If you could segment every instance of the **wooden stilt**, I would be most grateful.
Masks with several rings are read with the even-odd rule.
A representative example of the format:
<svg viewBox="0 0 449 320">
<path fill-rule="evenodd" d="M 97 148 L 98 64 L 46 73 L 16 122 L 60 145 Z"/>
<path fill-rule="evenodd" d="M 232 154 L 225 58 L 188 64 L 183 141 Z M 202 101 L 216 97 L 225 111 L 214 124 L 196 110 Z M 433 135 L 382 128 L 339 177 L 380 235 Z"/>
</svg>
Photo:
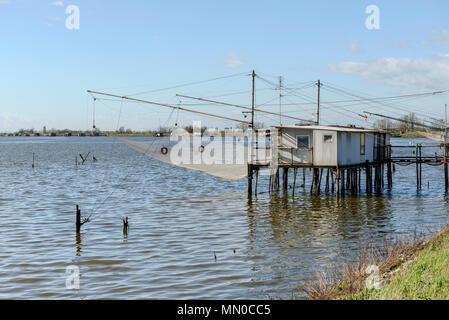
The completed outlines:
<svg viewBox="0 0 449 320">
<path fill-rule="evenodd" d="M 369 193 L 369 168 L 367 165 L 365 168 L 365 187 L 366 193 Z"/>
<path fill-rule="evenodd" d="M 306 168 L 303 168 L 303 188 L 307 187 L 306 186 Z"/>
<path fill-rule="evenodd" d="M 76 205 L 76 233 L 80 233 L 81 227 L 81 212 L 78 205 Z"/>
<path fill-rule="evenodd" d="M 313 175 L 311 192 L 313 195 L 317 195 L 319 194 L 320 186 L 320 169 L 316 168 L 313 168 Z"/>
<path fill-rule="evenodd" d="M 258 179 L 259 174 L 259 170 L 257 168 L 255 171 L 255 192 L 254 190 L 255 195 L 257 195 Z"/>
<path fill-rule="evenodd" d="M 359 193 L 363 192 L 362 191 L 362 168 L 359 168 Z"/>
<path fill-rule="evenodd" d="M 319 172 L 320 176 L 318 182 L 318 194 L 321 194 L 321 180 L 323 177 L 323 170 L 325 169 L 321 168 Z"/>
<path fill-rule="evenodd" d="M 419 145 L 419 188 L 422 189 L 422 147 L 423 146 Z"/>
<path fill-rule="evenodd" d="M 294 193 L 296 185 L 297 169 L 299 168 L 295 167 L 294 169 L 293 178 L 293 186 L 292 184 L 293 193 Z"/>
<path fill-rule="evenodd" d="M 288 188 L 288 168 L 286 167 L 284 168 L 283 169 L 283 190 L 287 190 Z"/>
<path fill-rule="evenodd" d="M 276 180 L 275 185 L 276 190 L 279 190 L 279 167 L 276 171 L 276 177 L 275 182 Z"/>
<path fill-rule="evenodd" d="M 327 170 L 326 179 L 325 192 L 328 193 L 329 191 L 330 183 L 329 178 L 330 180 L 330 169 L 328 168 Z"/>
<path fill-rule="evenodd" d="M 252 188 L 253 172 L 253 168 L 252 164 L 248 164 L 248 193 L 248 197 L 251 197 L 252 195 Z"/>
<path fill-rule="evenodd" d="M 351 178 L 350 175 L 351 170 L 349 169 L 347 169 L 346 172 L 347 173 L 346 176 L 346 188 L 347 190 L 350 189 Z"/>
<path fill-rule="evenodd" d="M 446 161 L 444 164 L 445 183 L 445 192 L 447 193 L 449 189 L 449 182 L 448 178 L 449 180 L 448 169 L 448 165 Z"/>
<path fill-rule="evenodd" d="M 340 170 L 337 166 L 336 173 L 336 196 L 339 197 L 340 195 Z"/>
<path fill-rule="evenodd" d="M 331 186 L 331 191 L 333 194 L 335 190 L 334 177 L 334 170 L 332 167 L 331 172 L 331 181 L 332 187 Z"/>
</svg>

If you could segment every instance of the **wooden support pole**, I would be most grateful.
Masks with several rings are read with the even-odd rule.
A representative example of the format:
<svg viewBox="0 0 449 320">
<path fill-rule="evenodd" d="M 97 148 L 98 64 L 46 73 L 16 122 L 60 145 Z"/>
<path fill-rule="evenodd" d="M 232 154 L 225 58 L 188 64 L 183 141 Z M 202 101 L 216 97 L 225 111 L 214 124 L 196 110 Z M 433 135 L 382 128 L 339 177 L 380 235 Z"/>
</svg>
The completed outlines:
<svg viewBox="0 0 449 320">
<path fill-rule="evenodd" d="M 320 169 L 316 168 L 313 168 L 313 173 L 311 190 L 311 194 L 316 195 L 320 194 L 319 193 L 320 185 Z"/>
<path fill-rule="evenodd" d="M 259 174 L 259 170 L 257 168 L 255 171 L 255 190 L 254 192 L 257 197 L 258 178 Z"/>
<path fill-rule="evenodd" d="M 76 205 L 76 233 L 80 233 L 81 227 L 81 212 L 78 205 Z"/>
<path fill-rule="evenodd" d="M 422 147 L 423 146 L 419 145 L 419 188 L 422 189 Z"/>
<path fill-rule="evenodd" d="M 306 168 L 303 168 L 303 188 L 307 187 L 306 186 Z"/>
<path fill-rule="evenodd" d="M 279 190 L 279 168 L 277 168 L 276 171 L 275 185 L 275 189 L 278 190 Z"/>
<path fill-rule="evenodd" d="M 376 164 L 374 166 L 374 192 L 379 192 L 379 166 L 380 165 Z"/>
<path fill-rule="evenodd" d="M 369 166 L 365 167 L 365 189 L 368 194 L 369 191 L 369 171 L 368 167 Z"/>
<path fill-rule="evenodd" d="M 346 189 L 348 190 L 350 189 L 351 179 L 350 175 L 351 169 L 347 169 L 346 172 Z"/>
<path fill-rule="evenodd" d="M 358 182 L 357 172 L 357 168 L 353 168 L 352 171 L 352 192 L 353 194 L 357 194 Z"/>
<path fill-rule="evenodd" d="M 293 193 L 294 193 L 296 185 L 297 171 L 298 168 L 296 167 L 294 168 L 293 179 L 293 186 L 292 184 Z"/>
<path fill-rule="evenodd" d="M 337 166 L 336 173 L 336 196 L 339 197 L 340 195 L 340 170 Z"/>
<path fill-rule="evenodd" d="M 248 197 L 252 197 L 252 189 L 253 171 L 253 166 L 252 164 L 248 164 Z"/>
<path fill-rule="evenodd" d="M 341 196 L 344 196 L 345 192 L 345 170 L 343 170 L 345 169 L 341 170 Z"/>
<path fill-rule="evenodd" d="M 128 228 L 129 226 L 128 217 L 124 218 L 123 219 L 123 233 L 126 237 L 128 234 Z"/>
<path fill-rule="evenodd" d="M 330 169 L 328 168 L 327 170 L 326 179 L 325 192 L 328 193 L 329 191 L 330 183 L 329 178 L 330 180 Z"/>
<path fill-rule="evenodd" d="M 35 154 L 33 151 L 33 155 L 32 168 L 36 167 L 35 166 Z"/>
<path fill-rule="evenodd" d="M 335 190 L 334 175 L 334 168 L 332 168 L 331 171 L 331 191 L 333 194 Z"/>
<path fill-rule="evenodd" d="M 315 169 L 313 169 L 312 174 L 311 184 L 310 193 L 313 194 L 314 194 L 315 188 Z"/>
<path fill-rule="evenodd" d="M 287 190 L 288 188 L 288 167 L 284 167 L 283 170 L 283 190 Z"/>
<path fill-rule="evenodd" d="M 362 191 L 362 170 L 363 172 L 362 168 L 359 168 L 359 193 L 363 192 Z"/>
<path fill-rule="evenodd" d="M 417 189 L 420 189 L 419 184 L 419 165 L 418 161 L 419 163 L 418 145 L 416 145 L 415 155 L 416 167 L 416 177 Z"/>
<path fill-rule="evenodd" d="M 319 177 L 318 186 L 318 191 L 317 189 L 318 196 L 321 192 L 321 183 L 324 169 L 322 167 L 319 171 Z"/>
<path fill-rule="evenodd" d="M 449 181 L 448 168 L 448 164 L 445 160 L 444 166 L 445 182 L 445 192 L 447 193 L 449 189 Z"/>
</svg>

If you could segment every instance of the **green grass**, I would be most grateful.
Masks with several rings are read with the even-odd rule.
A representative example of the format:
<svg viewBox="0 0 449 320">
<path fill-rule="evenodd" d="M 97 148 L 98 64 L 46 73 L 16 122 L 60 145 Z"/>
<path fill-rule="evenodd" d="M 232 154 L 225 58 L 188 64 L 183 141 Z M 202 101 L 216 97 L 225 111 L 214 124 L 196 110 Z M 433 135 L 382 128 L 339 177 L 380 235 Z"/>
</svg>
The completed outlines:
<svg viewBox="0 0 449 320">
<path fill-rule="evenodd" d="M 419 251 L 411 263 L 402 267 L 398 272 L 391 277 L 388 285 L 379 290 L 371 290 L 365 289 L 348 297 L 342 298 L 353 300 L 449 300 L 449 232 L 446 232 L 431 240 L 425 248 Z"/>
</svg>

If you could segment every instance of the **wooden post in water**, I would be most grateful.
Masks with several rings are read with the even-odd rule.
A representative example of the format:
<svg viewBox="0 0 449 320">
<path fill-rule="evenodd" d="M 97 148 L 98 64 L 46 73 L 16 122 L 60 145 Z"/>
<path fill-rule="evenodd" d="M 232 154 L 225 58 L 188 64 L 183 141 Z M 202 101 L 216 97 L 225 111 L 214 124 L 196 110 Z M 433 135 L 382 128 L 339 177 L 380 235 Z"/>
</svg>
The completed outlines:
<svg viewBox="0 0 449 320">
<path fill-rule="evenodd" d="M 345 185 L 346 190 L 350 189 L 350 173 L 351 169 L 347 169 L 346 172 L 346 187 Z"/>
<path fill-rule="evenodd" d="M 35 166 L 35 154 L 33 151 L 33 155 L 32 168 L 36 167 Z"/>
<path fill-rule="evenodd" d="M 446 139 L 445 137 L 444 154 L 444 165 L 445 183 L 445 192 L 447 193 L 449 189 L 449 176 L 448 171 L 447 154 L 447 148 Z"/>
<path fill-rule="evenodd" d="M 341 196 L 344 196 L 345 194 L 345 170 L 343 170 L 345 169 L 341 170 Z"/>
<path fill-rule="evenodd" d="M 320 169 L 319 170 L 319 176 L 320 174 L 318 181 L 318 194 L 321 194 L 321 180 L 323 177 L 323 171 L 324 169 L 322 168 Z"/>
<path fill-rule="evenodd" d="M 278 167 L 276 171 L 275 182 L 275 189 L 278 190 L 279 190 L 280 182 L 280 178 L 279 169 Z"/>
<path fill-rule="evenodd" d="M 76 205 L 76 233 L 80 233 L 81 227 L 81 212 L 78 205 Z"/>
<path fill-rule="evenodd" d="M 329 192 L 330 180 L 329 182 L 330 174 L 330 170 L 328 167 L 326 177 L 325 192 L 327 193 Z"/>
<path fill-rule="evenodd" d="M 253 168 L 252 164 L 248 164 L 248 197 L 252 197 L 252 188 L 253 172 Z"/>
<path fill-rule="evenodd" d="M 303 187 L 305 190 L 306 184 L 306 168 L 303 168 Z"/>
<path fill-rule="evenodd" d="M 416 170 L 416 177 L 417 189 L 419 189 L 419 172 L 418 155 L 418 145 L 416 145 L 415 150 L 415 154 Z"/>
<path fill-rule="evenodd" d="M 288 167 L 284 167 L 283 170 L 283 190 L 287 190 L 288 188 Z"/>
<path fill-rule="evenodd" d="M 362 191 L 362 168 L 359 168 L 359 193 L 363 192 Z"/>
<path fill-rule="evenodd" d="M 312 174 L 311 185 L 310 189 L 310 193 L 313 194 L 314 192 L 315 185 L 314 187 L 315 181 L 315 169 L 313 169 Z"/>
<path fill-rule="evenodd" d="M 312 182 L 311 193 L 314 195 L 319 195 L 320 191 L 320 169 L 318 168 L 313 168 L 313 177 Z"/>
<path fill-rule="evenodd" d="M 391 189 L 392 187 L 392 169 L 391 152 L 391 146 L 388 146 L 387 165 L 387 175 L 388 189 Z"/>
<path fill-rule="evenodd" d="M 374 166 L 374 192 L 379 192 L 379 166 L 380 165 L 376 164 Z"/>
<path fill-rule="evenodd" d="M 126 237 L 128 234 L 128 230 L 129 226 L 128 217 L 124 218 L 123 219 L 123 233 Z"/>
<path fill-rule="evenodd" d="M 294 195 L 296 183 L 297 173 L 297 169 L 299 168 L 295 167 L 294 168 L 293 179 L 293 183 L 292 187 L 293 191 L 292 191 Z"/>
<path fill-rule="evenodd" d="M 340 170 L 337 166 L 336 173 L 336 197 L 338 198 L 340 195 Z"/>
<path fill-rule="evenodd" d="M 357 169 L 353 168 L 351 170 L 351 191 L 354 195 L 355 192 L 356 186 L 357 177 L 356 179 L 356 170 Z"/>
<path fill-rule="evenodd" d="M 422 189 L 422 147 L 423 146 L 419 145 L 419 188 Z"/>
<path fill-rule="evenodd" d="M 256 178 L 255 179 L 255 190 L 254 192 L 257 197 L 257 193 L 258 181 L 259 172 L 258 167 L 255 171 Z"/>
<path fill-rule="evenodd" d="M 331 191 L 333 194 L 335 189 L 334 178 L 334 170 L 333 168 L 329 169 L 331 170 Z"/>
</svg>

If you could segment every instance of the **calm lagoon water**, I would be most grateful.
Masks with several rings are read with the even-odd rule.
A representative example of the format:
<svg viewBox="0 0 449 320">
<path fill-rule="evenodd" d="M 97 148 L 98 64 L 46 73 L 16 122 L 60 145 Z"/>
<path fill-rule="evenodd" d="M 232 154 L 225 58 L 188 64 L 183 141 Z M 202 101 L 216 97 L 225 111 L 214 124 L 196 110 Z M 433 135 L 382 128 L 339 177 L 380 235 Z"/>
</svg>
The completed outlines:
<svg viewBox="0 0 449 320">
<path fill-rule="evenodd" d="M 423 166 L 423 190 L 416 191 L 415 167 L 396 167 L 393 190 L 387 191 L 380 197 L 362 194 L 359 198 L 348 196 L 337 201 L 333 195 L 309 196 L 309 172 L 305 191 L 299 185 L 293 197 L 292 191 L 268 194 L 268 180 L 262 176 L 257 197 L 249 202 L 246 193 L 246 180 L 226 181 L 203 173 L 169 165 L 147 157 L 108 137 L 0 137 L 0 299 L 239 299 L 290 298 L 299 294 L 298 289 L 308 280 L 315 278 L 318 271 L 341 262 L 341 257 L 351 257 L 366 241 L 380 241 L 388 234 L 403 235 L 415 231 L 432 232 L 448 220 L 448 198 L 444 195 L 443 167 Z M 80 268 L 80 290 L 66 290 L 66 268 L 72 264 Z M 84 216 L 92 215 L 91 222 L 83 226 L 81 236 L 76 236 L 74 223 L 76 203 Z M 95 163 L 89 160 L 85 165 L 75 168 L 75 155 L 90 152 L 99 160 Z M 435 143 L 422 139 L 391 139 L 396 144 Z M 121 218 L 129 216 L 130 228 L 127 238 L 123 235 Z M 36 167 L 31 169 L 33 153 L 36 159 Z"/>
</svg>

